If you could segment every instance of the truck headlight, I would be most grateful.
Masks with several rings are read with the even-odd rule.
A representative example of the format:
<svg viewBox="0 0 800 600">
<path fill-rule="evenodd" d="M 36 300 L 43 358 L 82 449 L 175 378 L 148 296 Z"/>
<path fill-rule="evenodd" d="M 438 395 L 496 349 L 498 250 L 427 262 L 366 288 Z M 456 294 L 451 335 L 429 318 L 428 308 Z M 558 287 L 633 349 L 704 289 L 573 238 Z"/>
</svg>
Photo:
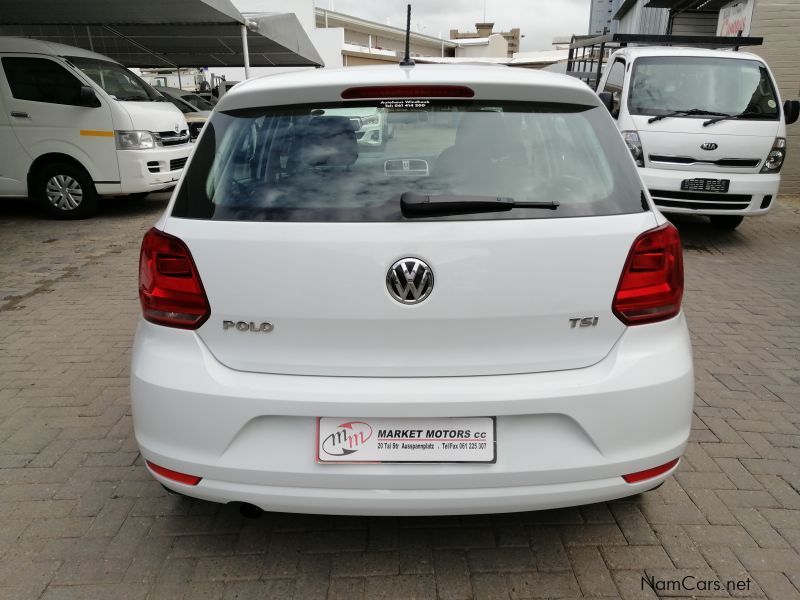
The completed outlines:
<svg viewBox="0 0 800 600">
<path fill-rule="evenodd" d="M 622 131 L 621 133 L 638 167 L 644 167 L 644 156 L 641 142 L 637 131 Z"/>
<path fill-rule="evenodd" d="M 116 148 L 121 150 L 128 149 L 150 149 L 156 147 L 156 141 L 154 135 L 148 131 L 116 131 Z"/>
<path fill-rule="evenodd" d="M 775 173 L 779 172 L 785 159 L 786 153 L 786 142 L 785 138 L 777 137 L 767 157 L 761 170 L 761 173 Z"/>
</svg>

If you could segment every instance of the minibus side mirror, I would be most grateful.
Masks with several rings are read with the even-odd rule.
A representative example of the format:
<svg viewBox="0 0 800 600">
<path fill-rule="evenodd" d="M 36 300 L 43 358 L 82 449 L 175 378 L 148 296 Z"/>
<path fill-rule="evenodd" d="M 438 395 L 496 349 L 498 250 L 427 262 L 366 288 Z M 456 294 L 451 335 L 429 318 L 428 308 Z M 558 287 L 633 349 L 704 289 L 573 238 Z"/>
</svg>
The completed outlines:
<svg viewBox="0 0 800 600">
<path fill-rule="evenodd" d="M 101 104 L 94 91 L 90 86 L 80 86 L 80 106 L 91 107 L 93 108 L 101 106 Z"/>
<path fill-rule="evenodd" d="M 784 104 L 784 116 L 786 124 L 792 124 L 796 122 L 800 116 L 800 101 L 796 100 L 787 100 Z"/>
</svg>

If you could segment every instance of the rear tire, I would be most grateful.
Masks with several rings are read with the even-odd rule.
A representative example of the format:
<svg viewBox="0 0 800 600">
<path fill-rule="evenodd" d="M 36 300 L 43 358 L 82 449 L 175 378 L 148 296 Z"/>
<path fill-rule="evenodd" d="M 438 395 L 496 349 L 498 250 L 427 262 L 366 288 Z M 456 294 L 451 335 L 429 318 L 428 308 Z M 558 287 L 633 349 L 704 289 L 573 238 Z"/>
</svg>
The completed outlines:
<svg viewBox="0 0 800 600">
<path fill-rule="evenodd" d="M 711 224 L 718 229 L 733 230 L 737 228 L 743 221 L 743 216 L 729 215 L 714 215 L 710 217 Z"/>
<path fill-rule="evenodd" d="M 51 218 L 67 220 L 85 219 L 94 215 L 98 207 L 98 196 L 91 178 L 85 170 L 79 166 L 66 162 L 55 162 L 42 166 L 32 177 L 31 195 Z"/>
</svg>

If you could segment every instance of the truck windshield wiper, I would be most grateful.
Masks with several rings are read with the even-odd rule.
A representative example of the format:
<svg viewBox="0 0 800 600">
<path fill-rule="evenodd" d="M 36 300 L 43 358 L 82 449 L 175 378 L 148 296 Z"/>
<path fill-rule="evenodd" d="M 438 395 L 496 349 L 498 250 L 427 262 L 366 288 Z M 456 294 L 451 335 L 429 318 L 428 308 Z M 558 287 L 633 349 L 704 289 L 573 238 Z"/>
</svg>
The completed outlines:
<svg viewBox="0 0 800 600">
<path fill-rule="evenodd" d="M 727 114 L 718 112 L 695 108 L 685 110 L 675 111 L 661 115 L 655 116 L 648 119 L 648 123 L 652 123 L 664 119 L 679 116 L 702 115 L 728 116 Z"/>
<path fill-rule="evenodd" d="M 708 126 L 717 122 L 730 119 L 734 119 L 750 117 L 765 117 L 766 115 L 758 112 L 745 110 L 741 113 L 737 114 L 723 115 L 718 116 L 703 122 L 703 127 Z"/>
<path fill-rule="evenodd" d="M 528 208 L 556 210 L 559 206 L 558 201 L 542 202 L 519 202 L 509 197 L 503 197 L 468 195 L 438 195 L 434 196 L 418 194 L 411 192 L 406 192 L 401 195 L 401 208 L 404 213 L 418 214 L 439 213 L 450 211 L 465 212 L 487 212 L 508 211 L 514 208 Z"/>
</svg>

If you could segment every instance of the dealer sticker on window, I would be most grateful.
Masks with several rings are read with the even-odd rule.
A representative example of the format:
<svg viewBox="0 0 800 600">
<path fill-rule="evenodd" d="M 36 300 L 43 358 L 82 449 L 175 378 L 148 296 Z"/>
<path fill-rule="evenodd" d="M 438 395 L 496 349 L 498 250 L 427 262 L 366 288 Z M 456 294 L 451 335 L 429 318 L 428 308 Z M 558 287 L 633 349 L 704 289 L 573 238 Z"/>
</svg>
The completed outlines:
<svg viewBox="0 0 800 600">
<path fill-rule="evenodd" d="M 405 419 L 383 418 L 318 418 L 316 448 L 317 463 L 470 463 L 492 463 L 496 461 L 496 426 L 494 417 L 438 418 L 413 418 Z"/>
</svg>

